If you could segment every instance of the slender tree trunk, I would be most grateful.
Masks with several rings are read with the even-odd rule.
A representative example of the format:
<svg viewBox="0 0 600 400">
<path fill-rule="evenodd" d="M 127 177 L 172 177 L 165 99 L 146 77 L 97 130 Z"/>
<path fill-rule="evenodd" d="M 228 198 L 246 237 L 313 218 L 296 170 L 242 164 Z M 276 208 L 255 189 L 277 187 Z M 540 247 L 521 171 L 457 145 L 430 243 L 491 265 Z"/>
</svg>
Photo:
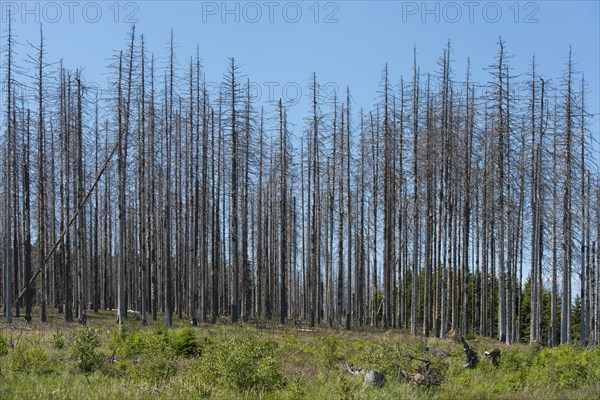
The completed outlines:
<svg viewBox="0 0 600 400">
<path fill-rule="evenodd" d="M 571 296 L 571 276 L 572 254 L 572 211 L 571 207 L 573 182 L 572 173 L 573 152 L 572 147 L 572 138 L 573 134 L 572 119 L 572 76 L 571 51 L 569 55 L 567 77 L 567 89 L 565 103 L 565 176 L 565 183 L 563 201 L 563 259 L 562 282 L 561 321 L 561 345 L 570 342 L 571 338 L 571 320 L 570 316 Z"/>
<path fill-rule="evenodd" d="M 280 210 L 280 238 L 280 323 L 285 324 L 288 312 L 287 291 L 287 264 L 288 260 L 287 253 L 288 240 L 287 219 L 287 165 L 287 136 L 286 127 L 284 121 L 284 111 L 282 105 L 281 98 L 279 101 L 279 125 L 280 147 L 281 179 Z"/>
<path fill-rule="evenodd" d="M 419 73 L 416 64 L 416 49 L 414 49 L 414 57 L 413 70 L 414 74 L 413 83 L 413 171 L 413 247 L 412 268 L 411 323 L 411 334 L 417 335 L 417 324 L 418 278 L 419 228 L 419 198 L 418 163 L 419 123 L 418 119 L 419 103 Z"/>
</svg>

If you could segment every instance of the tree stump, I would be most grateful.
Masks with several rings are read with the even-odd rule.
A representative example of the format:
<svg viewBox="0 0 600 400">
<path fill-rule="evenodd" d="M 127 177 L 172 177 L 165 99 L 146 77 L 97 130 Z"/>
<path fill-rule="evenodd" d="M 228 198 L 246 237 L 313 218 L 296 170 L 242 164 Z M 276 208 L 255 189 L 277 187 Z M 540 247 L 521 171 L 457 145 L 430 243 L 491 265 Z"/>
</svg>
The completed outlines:
<svg viewBox="0 0 600 400">
<path fill-rule="evenodd" d="M 499 360 L 501 355 L 501 353 L 500 349 L 496 348 L 491 352 L 487 351 L 486 350 L 483 354 L 484 359 L 485 358 L 489 358 L 493 366 L 497 366 L 499 364 Z"/>
<path fill-rule="evenodd" d="M 384 386 L 384 382 L 385 378 L 383 374 L 377 371 L 372 370 L 368 370 L 365 374 L 364 378 L 364 382 L 365 386 L 372 386 L 377 388 L 381 388 Z"/>
<path fill-rule="evenodd" d="M 468 344 L 463 336 L 459 337 L 463 345 L 465 354 L 466 356 L 466 364 L 462 366 L 465 368 L 469 368 L 473 369 L 474 368 L 478 365 L 479 359 L 478 355 L 475 349 L 474 349 Z"/>
</svg>

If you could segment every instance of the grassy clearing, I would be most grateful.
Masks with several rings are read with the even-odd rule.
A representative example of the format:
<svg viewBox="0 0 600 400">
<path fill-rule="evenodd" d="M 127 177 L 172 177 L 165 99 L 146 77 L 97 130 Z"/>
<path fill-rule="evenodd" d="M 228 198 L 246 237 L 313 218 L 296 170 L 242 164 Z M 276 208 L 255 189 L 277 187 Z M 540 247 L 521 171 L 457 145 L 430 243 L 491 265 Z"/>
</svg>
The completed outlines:
<svg viewBox="0 0 600 400">
<path fill-rule="evenodd" d="M 49 323 L 0 325 L 0 399 L 7 399 L 96 399 L 119 398 L 144 399 L 152 398 L 177 399 L 211 398 L 222 399 L 536 399 L 600 399 L 600 350 L 589 350 L 572 345 L 551 349 L 522 345 L 506 346 L 481 338 L 470 342 L 480 353 L 498 347 L 503 351 L 498 367 L 483 359 L 474 370 L 463 368 L 464 354 L 461 344 L 448 340 L 414 338 L 401 331 L 377 332 L 368 329 L 350 332 L 327 330 L 312 331 L 255 323 L 239 327 L 223 323 L 190 328 L 189 321 L 178 320 L 174 329 L 166 330 L 156 321 L 143 328 L 138 320 L 129 322 L 122 333 L 116 329 L 116 315 L 111 312 L 89 313 L 87 327 L 65 323 L 56 315 L 50 316 Z M 421 388 L 398 379 L 399 369 L 413 374 L 419 362 L 410 360 L 407 354 L 432 360 L 431 368 L 443 378 L 441 385 L 431 388 Z M 374 369 L 385 374 L 385 386 L 381 389 L 365 386 L 361 377 L 352 376 L 339 367 L 346 361 L 366 369 Z M 442 351 L 431 353 L 432 348 Z"/>
</svg>

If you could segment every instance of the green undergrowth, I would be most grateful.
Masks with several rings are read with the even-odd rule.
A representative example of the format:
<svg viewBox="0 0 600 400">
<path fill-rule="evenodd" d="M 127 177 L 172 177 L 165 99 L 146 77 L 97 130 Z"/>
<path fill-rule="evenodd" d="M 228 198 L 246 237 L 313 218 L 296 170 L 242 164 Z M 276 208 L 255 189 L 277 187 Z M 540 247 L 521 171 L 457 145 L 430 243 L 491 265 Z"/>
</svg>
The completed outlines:
<svg viewBox="0 0 600 400">
<path fill-rule="evenodd" d="M 145 399 L 151 398 L 178 399 L 212 398 L 217 399 L 553 399 L 600 399 L 600 350 L 590 350 L 574 344 L 551 348 L 523 345 L 505 346 L 484 338 L 471 338 L 471 345 L 480 353 L 498 347 L 502 353 L 497 367 L 482 357 L 476 369 L 464 369 L 465 357 L 461 344 L 450 340 L 415 338 L 398 331 L 381 332 L 371 331 L 347 332 L 330 330 L 311 331 L 271 329 L 225 325 L 190 327 L 181 323 L 176 329 L 167 329 L 157 324 L 146 326 L 130 324 L 120 330 L 100 319 L 90 318 L 86 327 L 48 323 L 26 326 L 2 326 L 0 330 L 0 399 L 24 398 L 91 399 L 120 398 Z M 429 368 L 441 377 L 441 384 L 427 388 L 407 383 L 400 371 L 412 376 L 424 363 L 414 358 L 430 360 Z M 347 368 L 373 369 L 386 375 L 384 388 L 365 386 L 362 377 L 349 374 Z"/>
</svg>

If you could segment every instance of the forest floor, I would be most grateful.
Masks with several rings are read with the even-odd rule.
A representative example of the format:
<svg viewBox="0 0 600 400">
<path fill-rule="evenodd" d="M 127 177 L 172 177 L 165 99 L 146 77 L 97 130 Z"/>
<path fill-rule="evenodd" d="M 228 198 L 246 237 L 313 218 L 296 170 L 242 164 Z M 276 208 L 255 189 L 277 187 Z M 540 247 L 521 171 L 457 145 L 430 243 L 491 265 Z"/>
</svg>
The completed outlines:
<svg viewBox="0 0 600 400">
<path fill-rule="evenodd" d="M 151 398 L 180 399 L 210 398 L 217 399 L 539 399 L 600 399 L 600 349 L 588 350 L 575 344 L 551 349 L 533 345 L 518 344 L 507 346 L 486 338 L 469 337 L 468 343 L 480 354 L 479 364 L 474 368 L 465 368 L 465 354 L 462 344 L 455 340 L 414 337 L 401 330 L 380 331 L 369 328 L 347 331 L 326 328 L 312 329 L 292 323 L 284 326 L 258 321 L 235 326 L 222 319 L 215 325 L 203 325 L 191 328 L 189 320 L 174 318 L 174 329 L 164 329 L 162 320 L 144 325 L 132 315 L 120 333 L 117 327 L 115 311 L 89 312 L 86 326 L 64 322 L 62 315 L 50 314 L 47 323 L 38 322 L 39 316 L 34 315 L 34 322 L 27 324 L 20 317 L 12 324 L 0 323 L 0 399 L 103 399 L 122 398 L 145 399 Z M 373 369 L 385 375 L 383 387 L 364 384 L 364 372 Z M 482 356 L 483 352 L 498 348 L 501 354 L 497 366 Z M 354 375 L 348 372 L 359 368 L 364 369 Z M 429 365 L 413 357 L 429 361 Z"/>
</svg>

